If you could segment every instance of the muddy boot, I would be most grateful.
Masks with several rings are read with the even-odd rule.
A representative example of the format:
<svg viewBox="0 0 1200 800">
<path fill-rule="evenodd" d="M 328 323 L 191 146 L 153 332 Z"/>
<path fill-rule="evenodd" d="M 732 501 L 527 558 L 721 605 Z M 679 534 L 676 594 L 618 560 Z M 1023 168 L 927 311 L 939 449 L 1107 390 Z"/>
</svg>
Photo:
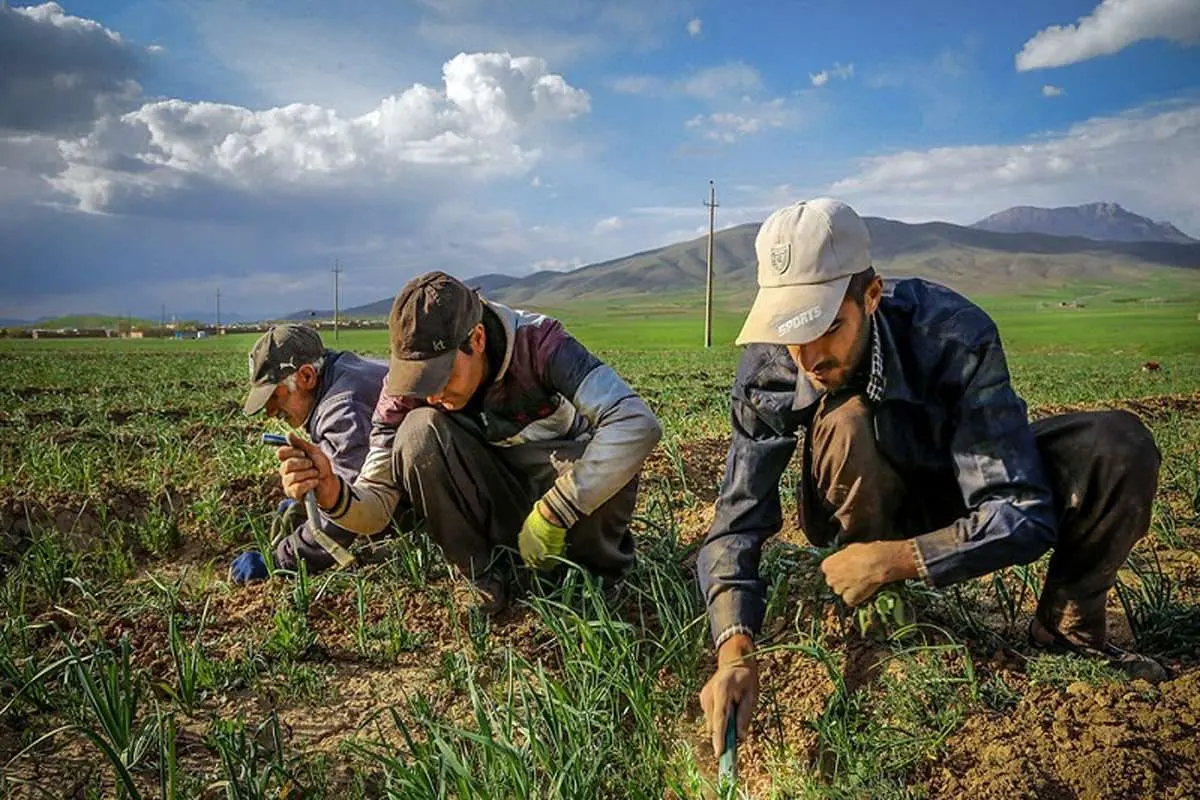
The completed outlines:
<svg viewBox="0 0 1200 800">
<path fill-rule="evenodd" d="M 486 574 L 465 582 L 467 593 L 466 603 L 470 606 L 477 608 L 488 616 L 495 616 L 506 610 L 509 606 L 509 595 L 504 581 L 493 575 Z"/>
<path fill-rule="evenodd" d="M 1073 655 L 1078 657 L 1099 659 L 1104 661 L 1110 666 L 1124 673 L 1132 680 L 1144 680 L 1152 684 L 1157 684 L 1167 680 L 1170 676 L 1166 668 L 1154 659 L 1144 655 L 1123 650 L 1107 642 L 1099 646 L 1076 643 L 1059 633 L 1048 630 L 1036 617 L 1031 620 L 1028 635 L 1030 643 L 1033 647 L 1048 653 Z"/>
</svg>

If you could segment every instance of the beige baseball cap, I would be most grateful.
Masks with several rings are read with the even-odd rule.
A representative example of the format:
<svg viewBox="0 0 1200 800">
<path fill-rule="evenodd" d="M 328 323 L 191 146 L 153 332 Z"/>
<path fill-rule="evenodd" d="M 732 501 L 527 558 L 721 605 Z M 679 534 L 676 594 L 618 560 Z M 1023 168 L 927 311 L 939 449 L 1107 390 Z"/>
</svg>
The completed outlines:
<svg viewBox="0 0 1200 800">
<path fill-rule="evenodd" d="M 870 238 L 866 225 L 850 206 L 831 198 L 818 198 L 793 204 L 772 213 L 761 226 L 755 244 L 758 267 L 758 293 L 736 343 L 805 344 L 818 338 L 826 332 L 834 319 L 853 275 L 871 267 Z"/>
</svg>

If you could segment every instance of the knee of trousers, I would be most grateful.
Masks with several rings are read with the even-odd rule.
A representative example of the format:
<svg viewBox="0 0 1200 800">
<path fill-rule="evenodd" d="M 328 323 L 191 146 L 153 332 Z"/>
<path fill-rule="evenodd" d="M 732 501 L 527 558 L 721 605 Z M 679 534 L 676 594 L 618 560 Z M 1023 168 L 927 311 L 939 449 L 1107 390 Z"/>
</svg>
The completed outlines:
<svg viewBox="0 0 1200 800">
<path fill-rule="evenodd" d="M 1123 493 L 1134 492 L 1148 502 L 1152 500 L 1156 491 L 1161 455 L 1150 431 L 1134 414 L 1122 409 L 1095 413 L 1091 424 L 1095 445 L 1094 452 L 1101 474 L 1111 476 L 1114 482 L 1120 481 Z"/>
<path fill-rule="evenodd" d="M 449 437 L 449 428 L 452 424 L 445 414 L 431 407 L 420 407 L 409 412 L 397 430 L 393 448 L 406 472 L 425 463 L 432 457 L 441 454 Z"/>
<path fill-rule="evenodd" d="M 813 425 L 813 443 L 816 453 L 822 452 L 832 446 L 842 450 L 849 450 L 858 442 L 869 442 L 871 447 L 875 449 L 874 421 L 873 414 L 862 395 L 855 394 L 842 401 L 834 408 L 826 413 L 819 413 Z"/>
</svg>

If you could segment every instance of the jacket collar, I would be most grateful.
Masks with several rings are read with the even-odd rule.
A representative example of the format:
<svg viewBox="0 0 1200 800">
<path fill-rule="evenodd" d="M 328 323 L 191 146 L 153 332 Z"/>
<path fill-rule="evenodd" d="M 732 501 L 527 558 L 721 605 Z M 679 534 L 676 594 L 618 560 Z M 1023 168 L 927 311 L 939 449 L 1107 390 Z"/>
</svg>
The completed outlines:
<svg viewBox="0 0 1200 800">
<path fill-rule="evenodd" d="M 911 385 L 906 381 L 904 366 L 900 358 L 900 347 L 896 339 L 895 334 L 884 312 L 883 304 L 874 316 L 878 325 L 882 365 L 883 389 L 881 402 L 890 400 L 915 401 Z"/>
<path fill-rule="evenodd" d="M 502 324 L 506 340 L 503 359 L 493 381 L 493 384 L 499 383 L 504 377 L 511 363 L 514 349 L 515 335 L 518 325 L 519 313 L 513 309 L 498 303 L 481 298 L 484 305 L 495 313 Z"/>
</svg>

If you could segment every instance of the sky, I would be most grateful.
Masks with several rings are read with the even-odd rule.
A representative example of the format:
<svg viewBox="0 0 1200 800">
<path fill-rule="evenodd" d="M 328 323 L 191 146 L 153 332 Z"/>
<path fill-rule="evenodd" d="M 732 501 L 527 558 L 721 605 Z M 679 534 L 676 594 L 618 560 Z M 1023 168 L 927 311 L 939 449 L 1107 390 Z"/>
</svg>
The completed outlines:
<svg viewBox="0 0 1200 800">
<path fill-rule="evenodd" d="M 1013 205 L 1060 206 L 1108 200 L 1200 235 L 1200 0 L 1013 0 L 1007 3 L 964 3 L 959 0 L 784 2 L 594 0 L 105 0 L 27 5 L 0 1 L 0 319 L 68 313 L 167 314 L 214 311 L 218 290 L 223 313 L 261 317 L 332 304 L 334 265 L 340 265 L 343 308 L 393 295 L 415 274 L 439 268 L 460 276 L 568 269 L 692 238 L 706 231 L 708 181 L 716 182 L 718 228 L 759 220 L 780 206 L 819 195 L 844 199 L 864 215 L 966 224 Z"/>
</svg>

